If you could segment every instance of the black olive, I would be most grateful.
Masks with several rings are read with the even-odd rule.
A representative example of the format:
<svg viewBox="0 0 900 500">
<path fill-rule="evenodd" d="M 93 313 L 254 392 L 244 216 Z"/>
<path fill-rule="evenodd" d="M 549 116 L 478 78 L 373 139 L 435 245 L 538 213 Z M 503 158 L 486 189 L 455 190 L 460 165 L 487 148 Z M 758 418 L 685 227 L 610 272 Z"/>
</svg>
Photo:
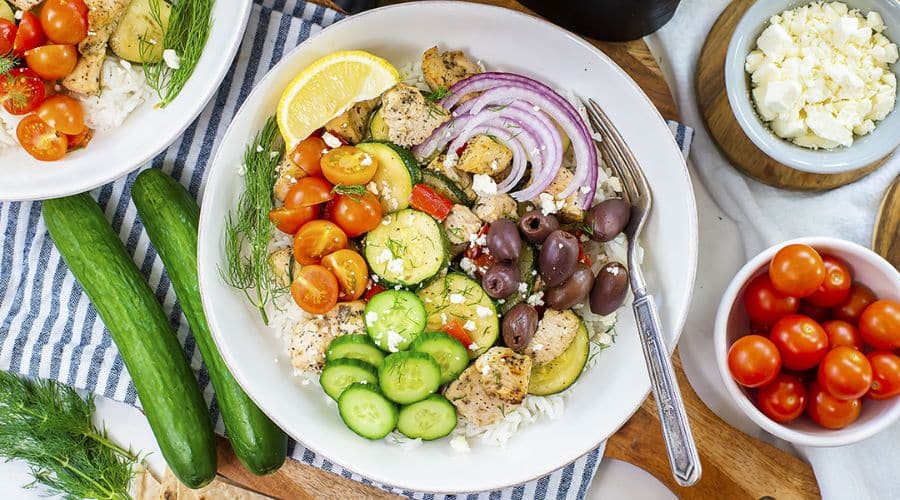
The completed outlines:
<svg viewBox="0 0 900 500">
<path fill-rule="evenodd" d="M 507 219 L 499 219 L 490 224 L 486 237 L 487 245 L 490 250 L 492 256 L 498 261 L 517 261 L 521 251 L 522 241 L 515 223 Z"/>
<path fill-rule="evenodd" d="M 537 329 L 539 320 L 537 310 L 532 306 L 525 303 L 519 303 L 509 310 L 504 317 L 502 323 L 502 337 L 506 346 L 518 352 L 522 352 L 529 343 Z"/>
<path fill-rule="evenodd" d="M 594 276 L 590 268 L 582 262 L 578 262 L 574 272 L 568 279 L 558 286 L 550 288 L 546 290 L 543 299 L 546 305 L 551 308 L 557 310 L 563 310 L 568 309 L 581 302 L 586 298 L 591 291 L 594 281 Z"/>
<path fill-rule="evenodd" d="M 606 242 L 615 238 L 618 234 L 622 232 L 629 222 L 631 214 L 631 207 L 626 201 L 620 198 L 612 198 L 604 201 L 592 207 L 585 216 L 585 223 L 591 230 L 590 236 L 594 241 Z"/>
<path fill-rule="evenodd" d="M 628 272 L 626 268 L 621 264 L 617 262 L 610 262 L 602 267 L 595 278 L 593 287 L 590 296 L 590 303 L 591 309 L 595 314 L 606 315 L 610 314 L 615 311 L 623 304 L 629 287 Z"/>
<path fill-rule="evenodd" d="M 519 282 L 519 273 L 513 266 L 507 263 L 495 263 L 489 267 L 482 277 L 482 286 L 487 294 L 491 297 L 496 299 L 505 298 L 517 291 Z"/>
<path fill-rule="evenodd" d="M 533 210 L 524 214 L 520 219 L 518 225 L 523 237 L 529 242 L 533 244 L 539 244 L 543 242 L 551 232 L 560 228 L 559 220 L 553 215 L 545 215 L 539 210 Z"/>
<path fill-rule="evenodd" d="M 555 230 L 545 239 L 540 252 L 538 264 L 539 270 L 544 281 L 548 287 L 558 286 L 571 276 L 578 261 L 579 245 L 578 239 L 572 234 L 562 230 Z"/>
</svg>

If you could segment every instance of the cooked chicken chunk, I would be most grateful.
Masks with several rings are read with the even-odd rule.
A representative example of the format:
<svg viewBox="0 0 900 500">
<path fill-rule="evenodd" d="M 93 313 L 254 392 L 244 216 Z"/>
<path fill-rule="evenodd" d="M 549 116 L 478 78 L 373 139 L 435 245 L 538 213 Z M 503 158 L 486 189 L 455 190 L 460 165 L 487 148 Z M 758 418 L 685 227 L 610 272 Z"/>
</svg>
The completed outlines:
<svg viewBox="0 0 900 500">
<path fill-rule="evenodd" d="M 496 195 L 477 198 L 473 211 L 476 216 L 486 223 L 494 222 L 502 218 L 506 218 L 514 220 L 518 220 L 517 207 L 517 202 L 509 195 L 504 193 Z"/>
<path fill-rule="evenodd" d="M 352 144 L 356 144 L 360 142 L 365 138 L 367 131 L 369 118 L 378 101 L 378 97 L 370 100 L 358 102 L 344 113 L 336 117 L 325 124 L 325 130 L 341 137 Z"/>
<path fill-rule="evenodd" d="M 364 315 L 365 309 L 365 303 L 361 299 L 349 302 L 342 302 L 338 304 L 325 314 L 325 318 L 329 321 L 333 335 L 338 336 L 354 333 L 360 333 L 365 331 Z"/>
<path fill-rule="evenodd" d="M 389 132 L 389 139 L 396 144 L 406 147 L 415 146 L 425 141 L 435 129 L 450 119 L 450 114 L 445 110 L 436 104 L 427 102 L 419 90 L 413 87 L 401 83 L 382 95 L 382 115 Z"/>
<path fill-rule="evenodd" d="M 286 287 L 290 286 L 297 271 L 299 271 L 300 265 L 295 264 L 291 247 L 283 247 L 271 252 L 268 259 L 275 279 L 278 285 L 282 287 Z"/>
<path fill-rule="evenodd" d="M 477 174 L 496 175 L 510 167 L 512 160 L 512 152 L 506 146 L 495 141 L 487 135 L 477 135 L 468 141 L 463 152 L 460 156 L 456 168 L 462 171 Z"/>
<path fill-rule="evenodd" d="M 422 62 L 422 69 L 425 81 L 433 91 L 439 88 L 449 88 L 457 82 L 480 72 L 480 68 L 466 57 L 462 51 L 455 51 L 439 52 L 437 47 L 432 47 L 423 53 Z"/>
<path fill-rule="evenodd" d="M 296 370 L 307 372 L 317 372 L 321 370 L 325 361 L 325 354 L 329 345 L 335 337 L 353 333 L 358 333 L 364 329 L 364 322 L 363 317 L 365 306 L 364 301 L 353 301 L 338 304 L 328 312 L 323 315 L 311 316 L 296 323 L 293 328 L 290 349 L 292 364 Z"/>
<path fill-rule="evenodd" d="M 578 190 L 567 197 L 563 206 L 559 211 L 559 215 L 566 221 L 570 222 L 583 220 L 584 216 L 584 211 L 580 208 L 578 200 Z M 569 170 L 565 168 L 560 168 L 559 172 L 552 182 L 547 188 L 545 192 L 554 196 L 564 191 L 569 185 L 574 177 L 574 174 Z"/>
<path fill-rule="evenodd" d="M 18 9 L 18 10 L 27 11 L 31 9 L 39 4 L 45 0 L 10 0 L 10 3 Z"/>
<path fill-rule="evenodd" d="M 451 245 L 456 245 L 469 242 L 470 235 L 476 235 L 482 226 L 481 220 L 466 206 L 457 204 L 453 206 L 450 212 L 443 223 L 449 241 Z"/>
<path fill-rule="evenodd" d="M 299 179 L 308 175 L 286 155 L 277 168 L 278 176 L 273 188 L 273 193 L 276 198 L 282 201 L 286 198 L 288 192 Z"/>
<path fill-rule="evenodd" d="M 494 347 L 484 354 L 461 374 L 459 378 L 450 384 L 444 394 L 454 405 L 461 416 L 479 426 L 489 425 L 502 419 L 521 404 L 526 394 L 530 376 L 531 362 L 530 358 L 516 354 L 508 348 Z"/>
<path fill-rule="evenodd" d="M 62 84 L 66 89 L 78 93 L 92 95 L 99 93 L 100 89 L 102 67 L 107 55 L 107 47 L 108 41 L 115 29 L 120 18 L 128 6 L 129 0 L 86 0 L 88 11 L 88 36 L 78 44 L 80 56 L 74 70 L 62 80 Z"/>
<path fill-rule="evenodd" d="M 559 311 L 547 309 L 544 314 L 533 337 L 525 349 L 525 354 L 532 356 L 535 365 L 540 365 L 548 363 L 564 352 L 575 338 L 579 325 L 578 317 L 571 310 Z"/>
</svg>

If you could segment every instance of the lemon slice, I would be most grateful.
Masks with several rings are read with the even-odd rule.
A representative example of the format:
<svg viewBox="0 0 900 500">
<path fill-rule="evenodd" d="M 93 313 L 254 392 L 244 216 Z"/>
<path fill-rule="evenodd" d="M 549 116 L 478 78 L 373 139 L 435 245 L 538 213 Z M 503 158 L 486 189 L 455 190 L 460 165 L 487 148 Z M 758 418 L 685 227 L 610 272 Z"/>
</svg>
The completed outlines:
<svg viewBox="0 0 900 500">
<path fill-rule="evenodd" d="M 399 80 L 398 70 L 384 59 L 364 51 L 355 50 L 336 52 L 317 60 L 297 75 L 284 91 L 278 104 L 277 121 L 288 150 L 292 150 L 297 144 L 333 118 L 343 113 L 357 102 L 374 98 L 395 85 Z"/>
</svg>

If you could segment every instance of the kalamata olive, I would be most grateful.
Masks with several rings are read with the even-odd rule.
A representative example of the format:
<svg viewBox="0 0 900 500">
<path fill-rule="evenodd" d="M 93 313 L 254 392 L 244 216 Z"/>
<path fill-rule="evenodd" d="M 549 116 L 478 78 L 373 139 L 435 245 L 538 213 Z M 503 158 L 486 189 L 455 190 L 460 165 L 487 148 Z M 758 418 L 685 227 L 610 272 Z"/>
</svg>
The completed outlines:
<svg viewBox="0 0 900 500">
<path fill-rule="evenodd" d="M 579 247 L 578 239 L 572 234 L 562 230 L 555 230 L 545 239 L 540 252 L 538 264 L 542 278 L 548 287 L 558 286 L 571 276 L 578 261 Z"/>
<path fill-rule="evenodd" d="M 546 305 L 551 308 L 557 310 L 563 310 L 568 309 L 581 302 L 586 298 L 591 291 L 594 281 L 594 276 L 589 266 L 581 262 L 577 262 L 574 273 L 568 279 L 558 286 L 550 288 L 544 292 L 543 299 Z"/>
<path fill-rule="evenodd" d="M 532 306 L 525 303 L 519 303 L 509 310 L 504 317 L 502 323 L 502 335 L 505 345 L 511 349 L 518 352 L 522 352 L 529 343 L 537 329 L 539 320 L 537 310 Z"/>
<path fill-rule="evenodd" d="M 507 263 L 495 263 L 489 267 L 482 277 L 482 286 L 487 294 L 494 299 L 505 298 L 512 294 L 518 289 L 519 279 L 519 273 L 513 266 Z"/>
<path fill-rule="evenodd" d="M 591 238 L 596 241 L 605 242 L 612 240 L 626 227 L 630 219 L 631 211 L 630 205 L 624 200 L 620 198 L 610 198 L 592 207 L 585 216 L 585 224 L 591 228 Z"/>
<path fill-rule="evenodd" d="M 607 315 L 617 310 L 624 302 L 629 285 L 628 272 L 626 268 L 621 264 L 617 262 L 610 262 L 602 267 L 595 278 L 593 287 L 590 296 L 590 301 L 591 311 L 596 314 Z"/>
<path fill-rule="evenodd" d="M 524 239 L 533 244 L 539 244 L 543 242 L 551 232 L 560 228 L 559 222 L 553 214 L 545 215 L 539 210 L 532 210 L 522 215 L 519 221 L 518 225 Z"/>
<path fill-rule="evenodd" d="M 491 253 L 497 261 L 514 261 L 518 260 L 521 250 L 522 241 L 515 223 L 508 219 L 499 219 L 491 223 L 486 236 L 487 245 Z"/>
</svg>

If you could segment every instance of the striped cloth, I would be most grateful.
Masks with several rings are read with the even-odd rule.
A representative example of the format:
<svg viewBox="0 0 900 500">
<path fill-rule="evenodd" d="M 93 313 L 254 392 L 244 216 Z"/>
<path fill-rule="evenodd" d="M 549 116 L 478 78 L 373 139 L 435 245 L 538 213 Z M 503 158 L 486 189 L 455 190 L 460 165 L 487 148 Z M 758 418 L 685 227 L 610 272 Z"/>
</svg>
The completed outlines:
<svg viewBox="0 0 900 500">
<path fill-rule="evenodd" d="M 0 369 L 36 377 L 49 378 L 139 407 L 136 391 L 114 344 L 91 304 L 54 247 L 41 218 L 40 202 L 18 203 L 0 203 L 0 225 L 4 234 L 0 267 Z M 173 145 L 138 170 L 92 192 L 161 302 L 197 375 L 219 432 L 224 431 L 207 373 L 165 271 L 146 234 L 130 200 L 130 187 L 140 170 L 159 167 L 184 184 L 198 200 L 204 187 L 204 171 L 230 120 L 255 84 L 286 52 L 316 32 L 341 18 L 340 13 L 298 0 L 255 0 L 244 40 L 237 57 L 212 101 L 195 121 Z M 467 495 L 467 499 L 582 498 L 597 468 L 603 445 L 571 464 L 543 478 L 506 490 Z M 456 498 L 452 495 L 423 494 L 380 485 L 335 465 L 298 443 L 291 443 L 290 452 L 297 460 L 413 499 Z M 685 153 L 690 143 L 690 128 L 672 123 L 673 131 Z"/>
</svg>

